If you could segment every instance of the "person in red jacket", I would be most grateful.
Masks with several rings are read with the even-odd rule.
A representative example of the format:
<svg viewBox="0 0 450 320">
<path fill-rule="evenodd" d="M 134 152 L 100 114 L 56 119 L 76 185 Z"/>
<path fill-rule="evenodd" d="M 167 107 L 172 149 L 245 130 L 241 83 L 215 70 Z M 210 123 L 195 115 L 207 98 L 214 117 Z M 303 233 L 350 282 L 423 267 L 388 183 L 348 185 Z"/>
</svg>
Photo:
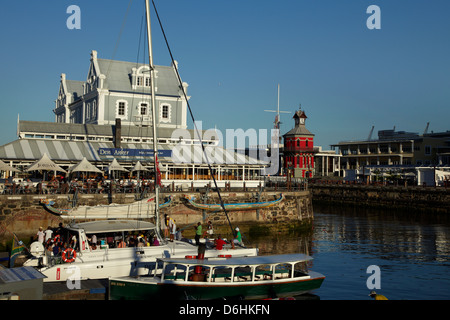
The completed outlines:
<svg viewBox="0 0 450 320">
<path fill-rule="evenodd" d="M 221 250 L 223 249 L 223 245 L 227 243 L 222 239 L 220 235 L 218 235 L 218 237 L 215 241 L 216 250 Z"/>
</svg>

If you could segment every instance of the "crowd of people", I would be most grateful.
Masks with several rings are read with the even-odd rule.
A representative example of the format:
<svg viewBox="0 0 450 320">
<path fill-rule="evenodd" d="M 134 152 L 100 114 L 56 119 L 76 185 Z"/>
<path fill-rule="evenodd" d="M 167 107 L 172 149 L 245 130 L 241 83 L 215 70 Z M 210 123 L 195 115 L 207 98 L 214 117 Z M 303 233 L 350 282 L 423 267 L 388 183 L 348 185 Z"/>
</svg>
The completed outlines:
<svg viewBox="0 0 450 320">
<path fill-rule="evenodd" d="M 135 247 L 156 246 L 160 245 L 158 238 L 151 230 L 147 232 L 126 232 L 123 234 L 102 234 L 97 236 L 96 234 L 89 235 L 88 240 L 88 245 L 91 250 L 95 250 L 101 248 L 116 248 Z M 41 243 L 47 251 L 51 253 L 56 257 L 60 257 L 62 253 L 68 248 L 79 250 L 78 235 L 63 227 L 61 222 L 57 228 L 53 228 L 49 225 L 45 232 L 41 226 L 36 234 L 35 240 Z"/>
<path fill-rule="evenodd" d="M 154 187 L 154 183 L 153 180 L 119 179 L 105 179 L 102 175 L 94 179 L 82 179 L 74 178 L 69 180 L 64 176 L 60 177 L 53 177 L 48 181 L 33 181 L 28 178 L 26 179 L 12 179 L 12 177 L 5 180 L 4 183 L 0 183 L 0 193 L 5 194 L 66 194 L 73 193 L 76 191 L 83 193 L 106 193 L 110 192 L 125 193 L 139 193 L 145 189 L 152 191 Z"/>
<path fill-rule="evenodd" d="M 178 240 L 183 240 L 181 229 L 176 225 L 176 221 L 167 214 L 165 214 L 162 226 L 165 238 L 169 238 L 169 241 Z M 195 239 L 195 245 L 200 246 L 200 239 L 203 238 L 208 240 L 214 238 L 214 231 L 213 226 L 211 221 L 209 220 L 204 229 L 200 221 L 194 228 L 195 232 L 194 241 Z M 221 235 L 219 233 L 216 238 L 213 242 L 214 246 L 217 250 L 222 250 L 225 244 L 231 244 L 233 249 L 235 244 L 244 247 L 244 244 L 242 239 L 242 235 L 239 228 L 237 226 L 234 231 L 234 238 L 230 243 L 222 239 Z"/>
<path fill-rule="evenodd" d="M 130 232 L 109 234 L 89 235 L 88 240 L 88 244 L 91 250 L 95 250 L 99 248 L 116 248 L 135 247 L 158 246 L 160 245 L 157 235 L 151 230 L 146 232 Z M 57 228 L 48 227 L 45 231 L 41 226 L 36 234 L 36 241 L 40 242 L 48 252 L 52 253 L 56 257 L 60 256 L 68 248 L 75 250 L 79 250 L 78 235 L 65 228 L 61 222 Z M 208 221 L 204 229 L 199 221 L 195 227 L 195 245 L 200 246 L 200 238 L 205 238 L 209 243 L 211 238 L 213 246 L 218 250 L 222 250 L 225 245 L 230 244 L 233 249 L 235 245 L 244 246 L 242 235 L 238 227 L 235 228 L 234 237 L 232 241 L 228 242 L 223 239 L 220 234 L 215 237 L 212 221 Z M 176 240 L 187 241 L 182 236 L 181 229 L 176 225 L 176 221 L 166 214 L 162 224 L 164 234 L 164 238 L 168 238 L 170 242 Z"/>
</svg>

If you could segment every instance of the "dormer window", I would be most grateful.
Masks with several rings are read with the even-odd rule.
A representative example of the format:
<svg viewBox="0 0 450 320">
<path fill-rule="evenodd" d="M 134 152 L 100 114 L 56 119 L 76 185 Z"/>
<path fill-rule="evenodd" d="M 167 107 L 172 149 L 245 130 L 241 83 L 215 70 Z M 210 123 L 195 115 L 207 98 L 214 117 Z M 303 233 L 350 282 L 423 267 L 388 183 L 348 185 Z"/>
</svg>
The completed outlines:
<svg viewBox="0 0 450 320">
<path fill-rule="evenodd" d="M 132 81 L 133 89 L 137 89 L 139 87 L 150 87 L 151 84 L 150 69 L 148 66 L 141 66 L 139 69 L 133 68 L 132 73 Z"/>
</svg>

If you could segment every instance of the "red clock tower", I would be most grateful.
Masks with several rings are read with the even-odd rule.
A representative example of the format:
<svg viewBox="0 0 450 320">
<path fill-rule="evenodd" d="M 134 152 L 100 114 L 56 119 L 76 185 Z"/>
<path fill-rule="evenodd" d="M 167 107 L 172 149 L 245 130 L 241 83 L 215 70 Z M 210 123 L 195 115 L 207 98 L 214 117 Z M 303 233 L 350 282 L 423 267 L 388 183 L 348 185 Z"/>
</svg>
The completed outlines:
<svg viewBox="0 0 450 320">
<path fill-rule="evenodd" d="M 305 124 L 307 117 L 304 111 L 300 109 L 294 113 L 293 117 L 295 121 L 295 127 L 284 135 L 284 165 L 286 172 L 295 178 L 309 178 L 313 177 L 314 167 L 314 135 L 306 128 Z"/>
</svg>

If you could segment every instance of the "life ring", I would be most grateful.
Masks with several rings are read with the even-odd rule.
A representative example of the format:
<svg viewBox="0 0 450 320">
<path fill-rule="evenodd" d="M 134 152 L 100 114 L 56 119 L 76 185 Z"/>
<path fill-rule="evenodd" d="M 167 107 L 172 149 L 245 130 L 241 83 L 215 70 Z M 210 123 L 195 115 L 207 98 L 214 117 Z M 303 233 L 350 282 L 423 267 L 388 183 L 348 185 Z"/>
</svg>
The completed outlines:
<svg viewBox="0 0 450 320">
<path fill-rule="evenodd" d="M 63 251 L 62 256 L 63 261 L 67 263 L 70 263 L 75 261 L 76 256 L 76 252 L 75 250 L 71 248 L 67 248 L 67 249 Z"/>
</svg>

